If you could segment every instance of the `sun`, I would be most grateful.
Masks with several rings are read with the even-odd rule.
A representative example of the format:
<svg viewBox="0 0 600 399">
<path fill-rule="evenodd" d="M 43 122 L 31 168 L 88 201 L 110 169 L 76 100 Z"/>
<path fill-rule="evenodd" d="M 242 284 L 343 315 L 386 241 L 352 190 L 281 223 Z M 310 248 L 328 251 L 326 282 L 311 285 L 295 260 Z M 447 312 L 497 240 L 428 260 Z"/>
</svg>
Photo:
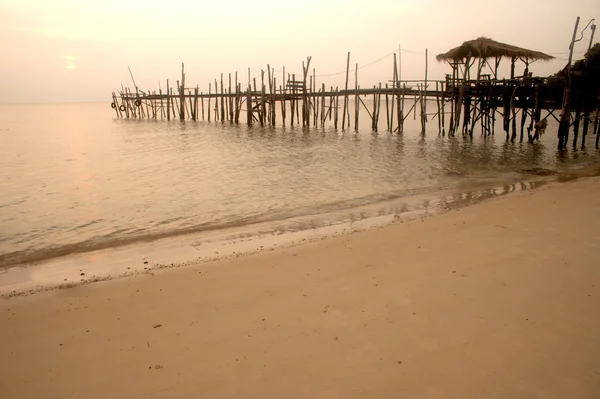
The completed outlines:
<svg viewBox="0 0 600 399">
<path fill-rule="evenodd" d="M 77 69 L 76 61 L 80 58 L 79 57 L 73 56 L 65 56 L 64 59 L 66 63 L 66 69 L 69 70 L 73 70 Z"/>
</svg>

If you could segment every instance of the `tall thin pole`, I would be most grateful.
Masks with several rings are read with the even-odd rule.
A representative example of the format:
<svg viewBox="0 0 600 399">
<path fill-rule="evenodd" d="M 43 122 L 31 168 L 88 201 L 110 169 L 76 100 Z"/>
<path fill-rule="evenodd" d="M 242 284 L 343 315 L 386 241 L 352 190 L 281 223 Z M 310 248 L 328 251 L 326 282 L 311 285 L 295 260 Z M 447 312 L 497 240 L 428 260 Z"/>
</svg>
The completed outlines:
<svg viewBox="0 0 600 399">
<path fill-rule="evenodd" d="M 348 90 L 349 69 L 350 56 L 350 52 L 348 52 L 347 59 L 347 66 L 346 73 L 345 88 L 344 97 L 343 112 L 342 129 L 344 129 L 345 125 L 348 96 L 347 92 Z"/>
<path fill-rule="evenodd" d="M 591 48 L 593 43 L 596 27 L 596 25 L 592 23 L 590 27 L 591 31 L 591 34 L 589 43 L 588 48 L 588 52 Z M 587 64 L 587 60 L 586 58 L 586 62 Z"/>
<path fill-rule="evenodd" d="M 567 77 L 565 81 L 565 87 L 563 96 L 563 100 L 561 116 L 559 124 L 559 129 L 558 136 L 559 140 L 558 145 L 558 149 L 562 149 L 565 148 L 567 143 L 570 120 L 570 97 L 571 75 L 571 65 L 575 40 L 580 20 L 580 17 L 577 17 L 575 26 L 572 37 L 567 67 Z"/>
</svg>

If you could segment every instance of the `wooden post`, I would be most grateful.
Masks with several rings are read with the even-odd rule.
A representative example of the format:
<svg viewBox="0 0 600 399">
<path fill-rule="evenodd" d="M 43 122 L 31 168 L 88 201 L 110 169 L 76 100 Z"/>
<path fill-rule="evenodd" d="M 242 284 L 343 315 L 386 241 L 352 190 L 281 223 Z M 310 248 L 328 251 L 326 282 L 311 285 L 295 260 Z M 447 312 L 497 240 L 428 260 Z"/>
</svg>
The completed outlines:
<svg viewBox="0 0 600 399">
<path fill-rule="evenodd" d="M 511 140 L 513 143 L 516 138 L 516 109 L 514 105 L 511 100 Z"/>
<path fill-rule="evenodd" d="M 401 47 L 399 44 L 398 63 L 397 77 L 396 80 L 398 93 L 397 100 L 397 106 L 398 128 L 398 132 L 401 133 L 403 132 L 404 112 L 404 92 L 406 91 L 406 87 L 405 83 L 403 88 L 401 84 L 402 80 L 401 58 Z"/>
<path fill-rule="evenodd" d="M 247 112 L 247 124 L 252 126 L 253 122 L 253 109 L 252 98 L 251 87 L 250 82 L 248 85 L 246 102 Z"/>
<path fill-rule="evenodd" d="M 453 72 L 451 86 L 449 91 L 451 108 L 450 107 L 449 136 L 454 136 L 455 128 L 455 119 L 454 115 L 456 106 L 456 90 L 455 92 L 456 85 L 457 65 L 456 63 L 452 63 Z"/>
<path fill-rule="evenodd" d="M 211 96 L 211 84 L 209 81 L 208 103 L 207 107 L 208 113 L 207 111 L 208 117 L 208 122 L 212 121 L 211 120 Z"/>
<path fill-rule="evenodd" d="M 194 111 L 192 116 L 194 121 L 198 120 L 197 119 L 198 103 L 198 87 L 195 88 L 194 101 Z"/>
<path fill-rule="evenodd" d="M 347 93 L 348 89 L 349 68 L 350 56 L 350 52 L 348 52 L 347 59 L 346 77 L 345 84 L 344 100 L 343 107 L 342 129 L 346 128 L 345 127 L 346 113 L 348 97 Z"/>
<path fill-rule="evenodd" d="M 339 90 L 337 86 L 336 85 L 335 95 L 335 99 L 334 114 L 335 112 L 334 119 L 334 128 L 337 129 L 338 125 L 338 117 L 339 97 Z"/>
<path fill-rule="evenodd" d="M 268 63 L 267 66 L 268 75 L 269 89 L 269 95 L 270 99 L 269 103 L 268 118 L 269 124 L 273 126 L 274 125 L 273 121 L 274 103 L 274 98 L 273 91 L 274 91 L 270 65 Z"/>
<path fill-rule="evenodd" d="M 170 100 L 171 102 L 170 95 L 169 81 L 167 78 L 166 86 L 167 104 L 167 120 L 170 121 L 171 109 Z"/>
<path fill-rule="evenodd" d="M 359 105 L 358 98 L 359 94 L 358 81 L 358 65 L 356 62 L 355 71 L 355 123 L 355 131 L 358 131 L 359 119 Z"/>
<path fill-rule="evenodd" d="M 265 93 L 264 74 L 264 70 L 261 70 L 261 105 L 260 118 L 260 122 L 261 126 L 264 126 L 264 124 L 266 109 L 265 98 L 266 100 Z"/>
<path fill-rule="evenodd" d="M 436 96 L 435 95 L 437 108 L 438 128 L 438 133 L 440 136 L 442 131 L 441 124 L 441 113 L 440 102 L 440 98 L 437 94 L 438 93 L 440 92 L 439 87 L 439 83 L 440 82 L 436 81 Z"/>
<path fill-rule="evenodd" d="M 232 76 L 230 72 L 228 76 L 229 77 L 228 96 L 228 103 L 229 119 L 230 123 L 234 123 L 234 109 L 233 105 L 232 86 Z"/>
<path fill-rule="evenodd" d="M 235 75 L 235 87 L 236 93 L 234 101 L 235 101 L 235 123 L 238 124 L 239 122 L 239 118 L 240 98 L 240 87 L 238 83 L 238 74 L 236 70 Z"/>
<path fill-rule="evenodd" d="M 220 117 L 221 122 L 224 122 L 225 120 L 225 116 L 224 97 L 224 92 L 223 77 L 223 73 L 221 73 L 220 78 L 220 88 L 221 93 L 220 104 L 221 108 Z"/>
<path fill-rule="evenodd" d="M 428 88 L 428 50 L 426 47 L 425 52 L 425 79 L 423 91 L 424 91 L 423 96 L 422 94 L 423 100 L 423 112 L 425 116 L 426 119 L 427 117 L 427 102 L 426 92 Z"/>
<path fill-rule="evenodd" d="M 515 78 L 515 64 L 516 60 L 515 57 L 511 57 L 511 73 L 510 71 L 511 80 Z"/>
<path fill-rule="evenodd" d="M 394 53 L 393 69 L 392 80 L 392 96 L 391 107 L 388 125 L 388 129 L 390 132 L 394 132 L 394 107 L 397 102 L 399 109 L 399 92 L 400 86 L 398 80 L 397 63 L 397 59 L 395 51 Z M 387 106 L 387 96 L 386 98 L 386 108 Z"/>
<path fill-rule="evenodd" d="M 583 122 L 582 140 L 582 144 L 581 146 L 583 150 L 585 147 L 585 140 L 587 135 L 588 127 L 589 129 L 590 117 L 590 111 L 586 108 L 584 111 L 583 119 L 584 123 Z"/>
<path fill-rule="evenodd" d="M 377 101 L 376 86 L 373 86 L 373 98 L 372 125 L 372 129 L 375 133 L 377 130 L 377 124 L 376 120 L 377 110 Z"/>
<path fill-rule="evenodd" d="M 174 108 L 173 109 L 173 116 L 177 115 L 179 112 L 179 106 L 177 102 L 177 98 L 174 94 L 173 96 L 173 88 L 171 88 L 171 95 L 173 99 L 172 103 Z"/>
<path fill-rule="evenodd" d="M 577 108 L 575 112 L 575 119 L 573 125 L 574 132 L 573 139 L 573 149 L 576 149 L 577 145 L 579 130 L 581 112 L 579 108 Z"/>
<path fill-rule="evenodd" d="M 594 130 L 594 134 L 596 135 L 595 144 L 596 149 L 599 149 L 600 139 L 600 132 L 598 129 L 599 125 L 600 113 L 600 89 L 598 95 L 597 99 L 595 115 Z"/>
<path fill-rule="evenodd" d="M 385 87 L 386 91 L 385 97 L 386 113 L 386 117 L 387 129 L 390 133 L 392 130 L 392 128 L 390 124 L 391 122 L 390 118 L 389 101 L 388 91 L 389 87 L 387 83 L 386 83 Z M 393 110 L 394 99 L 392 96 L 392 108 Z"/>
<path fill-rule="evenodd" d="M 308 56 L 307 59 L 307 64 L 305 68 L 304 62 L 302 63 L 303 69 L 303 89 L 302 112 L 303 126 L 310 126 L 310 114 L 308 101 L 307 94 L 307 78 L 311 60 L 312 57 Z"/>
<path fill-rule="evenodd" d="M 185 118 L 185 94 L 184 90 L 185 84 L 185 80 L 184 65 L 182 62 L 182 77 L 180 89 L 180 119 L 182 122 Z"/>
<path fill-rule="evenodd" d="M 215 100 L 214 117 L 215 121 L 219 120 L 219 87 L 217 79 L 214 80 L 215 86 Z"/>
<path fill-rule="evenodd" d="M 281 94 L 282 93 L 283 94 L 281 103 L 282 117 L 283 126 L 285 127 L 286 111 L 287 86 L 286 76 L 285 71 L 285 67 L 284 65 L 283 70 L 282 84 L 283 82 Z"/>
<path fill-rule="evenodd" d="M 523 98 L 523 96 L 519 96 L 519 99 L 522 104 L 521 111 L 521 116 L 520 137 L 520 142 L 523 142 L 524 134 L 524 127 L 526 122 L 527 114 L 527 110 L 526 106 L 527 98 Z"/>
<path fill-rule="evenodd" d="M 296 87 L 295 83 L 292 83 L 292 95 L 290 103 L 291 103 L 291 119 L 290 123 L 292 127 L 294 126 L 295 112 L 297 99 L 296 101 Z M 292 82 L 295 82 L 295 74 L 292 74 Z"/>
<path fill-rule="evenodd" d="M 324 127 L 325 119 L 325 83 L 322 83 L 322 90 L 321 97 L 322 95 L 321 102 L 321 127 Z"/>
<path fill-rule="evenodd" d="M 570 122 L 570 108 L 571 70 L 571 65 L 575 41 L 579 23 L 581 17 L 577 17 L 570 46 L 570 51 L 567 66 L 567 77 L 563 94 L 563 100 L 561 113 L 561 117 L 559 123 L 559 129 L 558 136 L 559 140 L 558 145 L 559 150 L 566 148 Z"/>
<path fill-rule="evenodd" d="M 273 72 L 273 79 L 271 97 L 271 125 L 274 126 L 276 125 L 276 109 L 277 111 L 276 104 L 276 92 L 275 94 L 276 88 L 276 79 L 274 75 L 274 69 Z"/>
<path fill-rule="evenodd" d="M 203 122 L 205 120 L 205 116 L 204 101 L 204 93 L 201 92 L 200 95 L 201 110 L 202 118 Z"/>
<path fill-rule="evenodd" d="M 241 83 L 237 83 L 236 88 L 236 110 L 235 123 L 239 125 L 239 118 L 241 111 L 241 106 L 243 102 L 242 95 Z"/>
<path fill-rule="evenodd" d="M 376 120 L 375 127 L 375 131 L 378 131 L 378 124 L 381 106 L 381 91 L 382 85 L 380 82 L 379 85 L 377 92 L 377 113 L 375 118 Z"/>
<path fill-rule="evenodd" d="M 446 136 L 445 135 L 445 91 L 444 82 L 441 82 L 441 119 L 442 133 L 442 137 Z"/>
<path fill-rule="evenodd" d="M 162 90 L 160 87 L 159 89 L 160 102 L 161 114 L 161 120 L 165 119 L 166 117 L 166 115 L 164 107 Z"/>
<path fill-rule="evenodd" d="M 319 98 L 316 89 L 316 72 L 314 67 L 313 69 L 313 77 L 312 82 L 313 86 L 312 91 L 312 99 L 311 101 L 313 105 L 314 115 L 314 119 L 313 124 L 315 127 L 319 125 L 318 124 Z"/>
<path fill-rule="evenodd" d="M 112 102 L 112 106 L 115 110 L 117 118 L 121 117 L 120 116 L 120 114 L 118 102 L 116 99 L 115 93 L 113 91 L 112 93 L 112 97 L 113 101 Z"/>
</svg>

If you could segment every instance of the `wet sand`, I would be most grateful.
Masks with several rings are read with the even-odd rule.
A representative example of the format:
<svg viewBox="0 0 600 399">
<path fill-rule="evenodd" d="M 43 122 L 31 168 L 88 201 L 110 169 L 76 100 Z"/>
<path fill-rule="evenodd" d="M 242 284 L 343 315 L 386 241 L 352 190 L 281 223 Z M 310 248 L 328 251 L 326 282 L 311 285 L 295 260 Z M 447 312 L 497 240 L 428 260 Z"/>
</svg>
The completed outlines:
<svg viewBox="0 0 600 399">
<path fill-rule="evenodd" d="M 119 398 L 245 397 L 328 398 L 370 397 L 451 398 L 597 398 L 600 392 L 600 178 L 592 177 L 486 202 L 438 216 L 245 257 L 158 271 L 149 274 L 0 300 L 0 391 L 2 397 Z"/>
</svg>

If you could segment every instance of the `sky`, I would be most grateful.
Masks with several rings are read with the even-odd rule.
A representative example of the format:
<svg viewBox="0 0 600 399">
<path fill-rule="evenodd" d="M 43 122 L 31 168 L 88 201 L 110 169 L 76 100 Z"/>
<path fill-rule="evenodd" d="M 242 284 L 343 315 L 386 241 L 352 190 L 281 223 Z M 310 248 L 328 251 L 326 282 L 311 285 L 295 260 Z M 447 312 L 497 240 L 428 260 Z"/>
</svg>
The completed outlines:
<svg viewBox="0 0 600 399">
<path fill-rule="evenodd" d="M 122 85 L 133 87 L 129 66 L 139 88 L 143 90 L 164 90 L 168 78 L 172 84 L 181 77 L 181 63 L 185 63 L 187 87 L 199 87 L 200 91 L 207 91 L 209 82 L 237 71 L 239 82 L 247 86 L 249 67 L 251 78 L 260 79 L 261 69 L 274 68 L 277 84 L 281 84 L 283 66 L 288 73 L 302 74 L 302 62 L 311 55 L 310 70 L 315 69 L 317 85 L 344 87 L 347 52 L 351 53 L 351 70 L 358 64 L 358 80 L 361 88 L 392 80 L 393 52 L 401 57 L 402 79 L 424 79 L 427 48 L 428 79 L 442 79 L 450 70 L 448 65 L 435 61 L 435 55 L 481 36 L 554 55 L 557 59 L 550 62 L 535 62 L 530 69 L 536 75 L 544 76 L 555 72 L 565 66 L 576 17 L 581 16 L 580 31 L 593 18 L 600 18 L 600 0 L 572 0 L 568 2 L 551 0 L 507 0 L 499 2 L 453 0 L 364 0 L 302 0 L 297 2 L 277 0 L 94 0 L 0 0 L 0 103 L 109 102 L 113 91 L 120 90 Z M 575 47 L 574 61 L 582 57 L 589 43 L 590 33 L 588 28 Z M 355 76 L 352 71 L 350 81 L 353 88 Z M 600 31 L 593 42 L 600 40 Z"/>
</svg>

